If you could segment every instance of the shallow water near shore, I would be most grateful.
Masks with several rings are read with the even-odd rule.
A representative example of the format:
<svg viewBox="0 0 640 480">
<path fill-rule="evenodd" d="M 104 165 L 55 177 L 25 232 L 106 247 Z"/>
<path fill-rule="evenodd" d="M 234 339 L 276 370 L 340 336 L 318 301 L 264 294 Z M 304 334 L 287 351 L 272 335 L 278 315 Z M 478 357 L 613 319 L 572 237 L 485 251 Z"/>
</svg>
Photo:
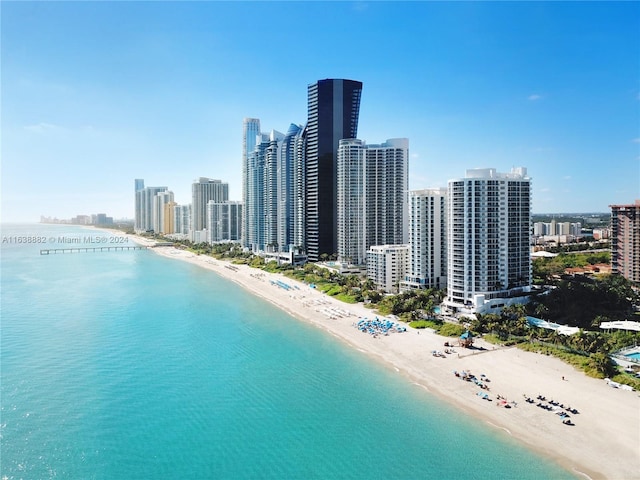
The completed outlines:
<svg viewBox="0 0 640 480">
<path fill-rule="evenodd" d="M 247 478 L 276 479 L 341 478 L 471 478 L 565 479 L 577 477 L 516 444 L 501 432 L 442 403 L 392 369 L 384 367 L 320 329 L 301 322 L 207 270 L 142 251 L 40 255 L 38 250 L 61 245 L 2 243 L 1 338 L 1 476 L 11 479 L 80 478 Z M 71 226 L 2 226 L 2 237 L 35 235 L 55 241 L 61 237 L 110 236 Z"/>
</svg>

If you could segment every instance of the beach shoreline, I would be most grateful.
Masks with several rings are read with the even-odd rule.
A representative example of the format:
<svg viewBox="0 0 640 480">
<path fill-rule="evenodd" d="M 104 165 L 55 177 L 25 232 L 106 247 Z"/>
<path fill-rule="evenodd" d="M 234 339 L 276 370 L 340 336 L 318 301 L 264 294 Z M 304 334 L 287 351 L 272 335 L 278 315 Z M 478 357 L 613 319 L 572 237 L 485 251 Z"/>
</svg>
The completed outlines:
<svg viewBox="0 0 640 480">
<path fill-rule="evenodd" d="M 445 352 L 444 342 L 453 340 L 430 331 L 409 329 L 404 333 L 392 333 L 375 337 L 359 330 L 354 326 L 361 318 L 376 318 L 376 313 L 360 304 L 346 304 L 287 277 L 171 247 L 153 247 L 154 253 L 190 263 L 211 271 L 269 302 L 294 317 L 324 330 L 339 340 L 397 372 L 432 395 L 476 418 L 501 435 L 508 435 L 527 448 L 548 458 L 579 477 L 595 479 L 640 479 L 640 395 L 636 392 L 613 389 L 602 380 L 590 378 L 554 357 L 522 351 L 514 347 L 498 347 L 477 339 L 473 350 L 453 346 L 453 352 L 434 357 L 433 351 Z M 557 414 L 566 409 L 550 405 L 550 401 L 579 410 L 578 414 L 569 414 L 574 426 L 565 425 Z M 474 383 L 457 377 L 454 372 L 472 372 L 488 389 L 482 389 Z M 129 234 L 132 242 L 151 247 L 155 241 Z M 554 412 L 538 407 L 539 402 L 554 408 Z M 534 399 L 534 403 L 526 403 L 525 395 Z M 537 400 L 540 395 L 546 397 L 545 401 Z M 490 400 L 481 397 L 485 392 Z"/>
</svg>

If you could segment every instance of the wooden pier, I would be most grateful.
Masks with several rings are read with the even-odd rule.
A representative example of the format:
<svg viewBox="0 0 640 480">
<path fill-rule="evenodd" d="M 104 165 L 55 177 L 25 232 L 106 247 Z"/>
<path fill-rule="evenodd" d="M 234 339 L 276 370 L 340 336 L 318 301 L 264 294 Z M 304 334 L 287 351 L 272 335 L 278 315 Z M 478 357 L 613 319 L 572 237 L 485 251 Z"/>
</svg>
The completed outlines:
<svg viewBox="0 0 640 480">
<path fill-rule="evenodd" d="M 150 248 L 146 246 L 106 246 L 102 247 L 76 247 L 72 248 L 50 249 L 40 249 L 40 255 L 61 254 L 79 253 L 100 252 L 117 251 L 140 250 L 144 250 Z"/>
</svg>

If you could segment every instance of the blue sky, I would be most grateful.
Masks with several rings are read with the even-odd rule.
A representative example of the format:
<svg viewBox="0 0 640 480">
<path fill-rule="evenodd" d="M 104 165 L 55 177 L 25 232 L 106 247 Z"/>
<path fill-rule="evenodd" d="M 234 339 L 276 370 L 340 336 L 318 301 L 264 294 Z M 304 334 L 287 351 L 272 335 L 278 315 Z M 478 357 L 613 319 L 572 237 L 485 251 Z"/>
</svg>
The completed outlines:
<svg viewBox="0 0 640 480">
<path fill-rule="evenodd" d="M 119 217 L 133 217 L 133 179 L 142 177 L 148 186 L 165 185 L 175 192 L 177 203 L 190 203 L 191 182 L 202 175 L 229 182 L 231 199 L 241 199 L 241 146 L 243 117 L 260 117 L 263 130 L 286 131 L 290 123 L 305 124 L 307 85 L 322 78 L 349 78 L 364 82 L 358 136 L 369 143 L 380 143 L 391 137 L 410 138 L 410 189 L 445 186 L 449 179 L 462 177 L 469 168 L 494 167 L 501 171 L 524 165 L 533 179 L 533 212 L 606 212 L 610 203 L 632 203 L 640 194 L 640 2 L 303 2 L 1 2 L 1 45 L 2 221 L 38 221 L 40 214 L 62 218 L 100 212 Z"/>
</svg>

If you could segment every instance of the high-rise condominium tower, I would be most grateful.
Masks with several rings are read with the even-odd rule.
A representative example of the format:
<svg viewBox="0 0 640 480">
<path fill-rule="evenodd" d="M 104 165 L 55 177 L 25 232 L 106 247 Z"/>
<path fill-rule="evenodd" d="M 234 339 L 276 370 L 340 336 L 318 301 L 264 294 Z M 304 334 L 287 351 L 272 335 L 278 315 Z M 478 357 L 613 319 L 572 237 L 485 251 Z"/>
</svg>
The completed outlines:
<svg viewBox="0 0 640 480">
<path fill-rule="evenodd" d="M 629 280 L 636 283 L 640 282 L 640 200 L 636 200 L 635 204 L 619 205 L 611 205 L 611 256 L 612 272 L 620 274 Z"/>
<path fill-rule="evenodd" d="M 357 81 L 340 79 L 324 79 L 308 86 L 308 120 L 306 128 L 305 190 L 305 210 L 306 216 L 305 248 L 310 261 L 319 261 L 321 254 L 337 254 L 337 156 L 338 144 L 341 139 L 357 138 L 357 131 L 362 83 Z"/>
<path fill-rule="evenodd" d="M 468 170 L 465 178 L 450 180 L 448 184 L 448 243 L 447 260 L 448 264 L 446 305 L 458 311 L 467 312 L 490 313 L 491 309 L 524 300 L 524 295 L 530 291 L 532 281 L 530 247 L 531 209 L 531 181 L 524 167 L 512 169 L 510 173 L 499 173 L 493 168 Z"/>
<path fill-rule="evenodd" d="M 173 213 L 174 219 L 173 223 L 174 225 L 174 232 L 179 234 L 186 235 L 190 234 L 191 228 L 191 205 L 189 204 L 187 205 L 175 205 L 173 209 Z"/>
<path fill-rule="evenodd" d="M 376 245 L 396 245 L 406 243 L 406 206 L 408 183 L 408 138 L 391 139 L 381 145 L 367 145 L 360 139 L 340 139 L 337 157 L 337 246 L 338 259 L 342 262 L 358 265 L 366 264 L 369 247 Z"/>
<path fill-rule="evenodd" d="M 201 177 L 192 183 L 192 231 L 200 231 L 206 229 L 206 221 L 207 205 L 208 201 L 213 200 L 219 203 L 225 202 L 229 200 L 229 187 L 228 183 L 224 183 L 220 180 L 216 180 L 208 178 Z"/>
<path fill-rule="evenodd" d="M 212 200 L 208 202 L 207 209 L 207 242 L 212 244 L 217 242 L 230 241 L 238 241 L 241 233 L 242 202 L 231 201 L 222 203 L 218 203 Z"/>
<path fill-rule="evenodd" d="M 260 134 L 260 120 L 256 118 L 244 118 L 243 123 L 242 169 L 242 201 L 246 207 L 242 209 L 242 234 L 241 244 L 244 246 L 251 246 L 247 235 L 249 230 L 248 225 L 248 207 L 251 203 L 250 198 L 251 193 L 249 189 L 249 185 L 251 172 L 251 168 L 249 164 L 249 155 L 254 151 L 258 137 Z"/>
<path fill-rule="evenodd" d="M 419 190 L 409 192 L 408 222 L 409 248 L 410 252 L 408 272 L 404 281 L 401 286 L 402 290 L 432 288 L 445 289 L 447 273 L 446 251 L 447 247 L 446 238 L 446 208 L 447 188 L 442 188 Z"/>
<path fill-rule="evenodd" d="M 136 211 L 135 222 L 135 230 L 139 232 L 154 231 L 154 208 L 155 196 L 159 193 L 168 191 L 168 187 L 164 186 L 162 187 L 145 187 L 140 189 L 135 192 L 136 197 L 135 204 Z M 140 188 L 143 184 L 136 181 L 136 188 Z"/>
<path fill-rule="evenodd" d="M 144 179 L 135 179 L 135 206 L 134 225 L 134 229 L 139 232 L 142 228 L 142 223 L 141 225 L 143 215 L 142 210 L 142 196 L 138 192 L 144 189 Z"/>
<path fill-rule="evenodd" d="M 302 137 L 302 127 L 292 123 L 279 146 L 278 153 L 277 182 L 277 237 L 276 241 L 280 251 L 288 251 L 292 245 L 301 245 L 295 242 L 294 235 L 296 218 L 295 214 L 296 180 L 296 171 L 297 154 Z"/>
<path fill-rule="evenodd" d="M 168 231 L 167 227 L 168 227 L 167 223 L 173 223 L 164 215 L 167 211 L 165 207 L 170 204 L 175 204 L 173 191 L 163 191 L 156 194 L 153 199 L 152 211 L 153 219 L 153 229 L 155 233 L 173 233 L 172 231 Z"/>
</svg>

